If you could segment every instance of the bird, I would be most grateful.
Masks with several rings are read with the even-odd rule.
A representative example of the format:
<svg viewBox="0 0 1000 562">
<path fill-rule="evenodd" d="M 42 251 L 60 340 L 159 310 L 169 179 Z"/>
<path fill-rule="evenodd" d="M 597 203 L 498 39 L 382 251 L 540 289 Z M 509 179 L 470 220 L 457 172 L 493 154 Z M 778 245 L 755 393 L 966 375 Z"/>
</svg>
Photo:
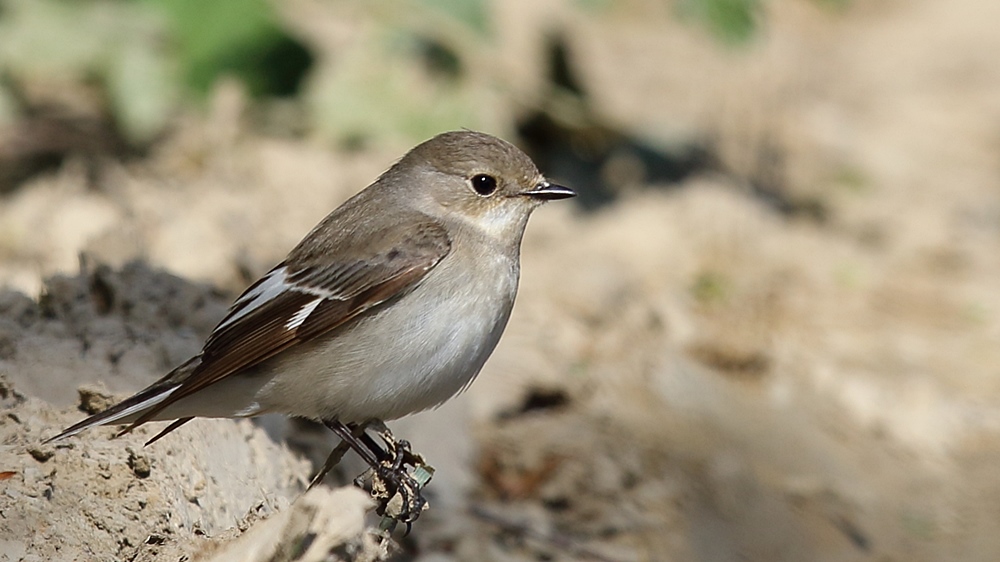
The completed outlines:
<svg viewBox="0 0 1000 562">
<path fill-rule="evenodd" d="M 486 133 L 465 130 L 442 133 L 417 145 L 368 186 L 326 216 L 275 266 L 238 297 L 207 339 L 200 352 L 136 394 L 69 427 L 47 441 L 66 438 L 98 425 L 128 424 L 123 433 L 151 421 L 173 421 L 150 444 L 194 418 L 246 418 L 274 412 L 323 422 L 373 466 L 387 458 L 364 433 L 365 428 L 438 406 L 471 385 L 493 351 L 510 317 L 520 277 L 520 246 L 529 216 L 545 202 L 573 197 L 574 190 L 548 181 L 526 154 L 512 144 Z"/>
</svg>

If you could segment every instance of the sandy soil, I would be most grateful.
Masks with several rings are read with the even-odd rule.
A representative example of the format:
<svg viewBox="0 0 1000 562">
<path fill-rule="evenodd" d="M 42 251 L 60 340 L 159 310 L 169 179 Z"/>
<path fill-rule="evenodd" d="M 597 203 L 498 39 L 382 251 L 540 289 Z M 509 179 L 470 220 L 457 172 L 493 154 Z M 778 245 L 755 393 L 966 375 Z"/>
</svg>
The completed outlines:
<svg viewBox="0 0 1000 562">
<path fill-rule="evenodd" d="M 504 61 L 517 61 L 533 50 L 546 27 L 562 29 L 597 114 L 607 122 L 664 144 L 689 139 L 710 139 L 724 170 L 695 175 L 678 185 L 637 185 L 594 213 L 554 204 L 535 214 L 524 244 L 520 298 L 501 345 L 471 390 L 443 408 L 392 425 L 440 469 L 430 486 L 431 507 L 400 547 L 419 560 L 994 560 L 1000 557 L 1000 477 L 1000 187 L 1000 85 L 998 3 L 981 0 L 856 3 L 837 11 L 806 2 L 769 3 L 766 30 L 749 49 L 726 51 L 655 3 L 634 2 L 604 17 L 553 2 L 515 2 L 525 19 L 503 14 Z M 115 394 L 135 390 L 195 350 L 234 292 L 274 263 L 327 211 L 371 180 L 407 147 L 401 141 L 343 153 L 305 141 L 264 137 L 242 127 L 240 96 L 221 87 L 207 119 L 186 119 L 147 159 L 105 166 L 96 190 L 79 161 L 4 196 L 0 209 L 0 280 L 30 296 L 0 295 L 0 374 L 5 375 L 1 432 L 0 559 L 175 560 L 239 535 L 249 542 L 277 513 L 288 515 L 310 470 L 298 452 L 315 459 L 330 445 L 325 435 L 294 425 L 199 421 L 144 449 L 142 436 L 109 441 L 110 428 L 50 447 L 38 441 L 78 418 L 76 387 L 100 381 Z M 753 187 L 764 181 L 788 197 L 815 201 L 824 212 L 813 217 L 777 212 Z M 341 558 L 381 557 L 356 516 L 339 539 Z M 120 268 L 136 257 L 182 278 L 137 265 Z M 91 256 L 80 276 L 79 251 Z"/>
</svg>

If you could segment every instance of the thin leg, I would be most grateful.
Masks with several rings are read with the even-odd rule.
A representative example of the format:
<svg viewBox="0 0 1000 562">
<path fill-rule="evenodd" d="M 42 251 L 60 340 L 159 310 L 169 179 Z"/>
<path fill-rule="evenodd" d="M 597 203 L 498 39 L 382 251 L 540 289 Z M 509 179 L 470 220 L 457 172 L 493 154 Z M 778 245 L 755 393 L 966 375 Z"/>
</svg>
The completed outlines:
<svg viewBox="0 0 1000 562">
<path fill-rule="evenodd" d="M 390 458 L 390 454 L 369 435 L 366 433 L 358 436 L 359 441 L 374 454 L 378 458 L 380 463 L 388 462 Z M 366 424 L 366 429 L 370 428 L 370 424 Z"/>
<path fill-rule="evenodd" d="M 335 449 L 334 448 L 319 471 L 310 482 L 308 489 L 311 489 L 320 483 L 330 471 L 340 462 L 344 455 L 352 446 L 347 441 L 342 439 Z M 351 434 L 356 438 L 366 435 L 365 430 L 367 429 L 368 423 L 358 425 L 350 424 L 347 427 L 351 430 Z"/>
<path fill-rule="evenodd" d="M 426 501 L 420 494 L 420 490 L 433 473 L 420 456 L 413 453 L 408 442 L 401 440 L 397 441 L 389 430 L 383 423 L 376 421 L 356 426 L 348 426 L 337 420 L 323 420 L 324 425 L 336 434 L 342 441 L 327 460 L 321 472 L 323 475 L 338 462 L 348 448 L 355 450 L 359 455 L 372 469 L 372 493 L 379 501 L 378 513 L 392 520 L 406 523 L 408 531 L 412 522 L 417 518 L 426 505 Z M 385 513 L 390 500 L 398 493 L 402 504 L 399 513 L 389 516 Z M 407 464 L 425 469 L 426 478 L 419 481 L 404 468 Z M 379 446 L 365 431 L 368 427 L 373 427 L 385 443 L 385 449 Z M 361 477 L 355 482 L 360 486 Z M 319 480 L 315 479 L 310 487 Z"/>
<path fill-rule="evenodd" d="M 377 469 L 380 465 L 379 461 L 374 453 L 363 444 L 359 439 L 355 437 L 352 430 L 340 421 L 334 420 L 323 420 L 324 425 L 332 431 L 358 453 L 367 464 L 374 469 Z"/>
<path fill-rule="evenodd" d="M 397 440 L 394 436 L 389 428 L 381 421 L 369 422 L 368 426 L 382 439 L 385 444 L 386 456 L 381 460 L 386 463 L 391 457 L 393 465 L 401 468 L 403 464 L 409 464 L 414 467 L 426 464 L 423 458 L 413 452 L 410 443 L 406 440 Z M 381 447 L 375 443 L 373 439 L 366 434 L 364 437 L 364 441 L 367 446 L 373 450 L 381 450 Z"/>
</svg>

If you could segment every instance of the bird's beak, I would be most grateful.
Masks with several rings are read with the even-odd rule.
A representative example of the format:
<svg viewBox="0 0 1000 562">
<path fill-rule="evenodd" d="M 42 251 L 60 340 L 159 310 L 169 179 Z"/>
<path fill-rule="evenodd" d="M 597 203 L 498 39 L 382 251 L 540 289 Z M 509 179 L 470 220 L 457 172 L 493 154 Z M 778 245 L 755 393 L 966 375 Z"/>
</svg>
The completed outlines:
<svg viewBox="0 0 1000 562">
<path fill-rule="evenodd" d="M 522 192 L 522 195 L 546 201 L 570 198 L 578 194 L 571 189 L 560 185 L 552 184 L 546 181 L 543 181 L 529 191 Z"/>
</svg>

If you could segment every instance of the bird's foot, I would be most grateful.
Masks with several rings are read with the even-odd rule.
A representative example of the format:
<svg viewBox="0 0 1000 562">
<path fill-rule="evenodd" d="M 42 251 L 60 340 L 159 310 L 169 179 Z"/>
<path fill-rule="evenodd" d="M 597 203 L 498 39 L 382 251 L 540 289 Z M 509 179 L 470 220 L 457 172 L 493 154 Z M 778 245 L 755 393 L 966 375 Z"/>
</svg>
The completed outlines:
<svg viewBox="0 0 1000 562">
<path fill-rule="evenodd" d="M 421 490 L 432 478 L 434 470 L 419 454 L 414 453 L 408 441 L 395 439 L 391 432 L 383 423 L 376 421 L 359 424 L 346 425 L 336 420 L 327 420 L 323 423 L 344 441 L 333 451 L 310 486 L 314 486 L 338 462 L 348 447 L 353 448 L 369 465 L 371 469 L 355 479 L 355 485 L 364 489 L 365 481 L 370 474 L 372 496 L 377 502 L 376 512 L 383 517 L 380 527 L 383 531 L 392 531 L 400 521 L 406 524 L 408 533 L 412 523 L 427 506 L 427 501 L 421 494 Z M 369 427 L 383 440 L 384 446 L 379 445 L 366 431 Z"/>
<path fill-rule="evenodd" d="M 377 513 L 383 516 L 381 528 L 391 530 L 399 521 L 407 525 L 407 534 L 412 524 L 427 506 L 427 502 L 420 491 L 432 478 L 434 470 L 420 455 L 413 452 L 410 443 L 405 440 L 396 440 L 387 427 L 381 425 L 373 428 L 385 444 L 384 455 L 372 472 L 372 495 L 378 502 Z"/>
<path fill-rule="evenodd" d="M 391 461 L 396 470 L 400 470 L 404 465 L 408 464 L 415 468 L 421 465 L 426 465 L 424 459 L 419 455 L 412 451 L 410 443 L 406 440 L 397 440 L 394 436 L 389 428 L 382 422 L 371 422 L 369 426 L 382 440 L 385 444 L 384 453 L 386 454 L 380 458 L 384 461 Z"/>
<path fill-rule="evenodd" d="M 390 467 L 382 466 L 372 474 L 372 495 L 379 504 L 376 512 L 386 518 L 407 524 L 407 527 L 418 518 L 427 505 L 427 500 L 421 495 L 421 490 L 430 478 L 430 474 L 426 472 L 419 473 L 415 470 L 413 474 L 405 470 L 394 470 Z"/>
</svg>

